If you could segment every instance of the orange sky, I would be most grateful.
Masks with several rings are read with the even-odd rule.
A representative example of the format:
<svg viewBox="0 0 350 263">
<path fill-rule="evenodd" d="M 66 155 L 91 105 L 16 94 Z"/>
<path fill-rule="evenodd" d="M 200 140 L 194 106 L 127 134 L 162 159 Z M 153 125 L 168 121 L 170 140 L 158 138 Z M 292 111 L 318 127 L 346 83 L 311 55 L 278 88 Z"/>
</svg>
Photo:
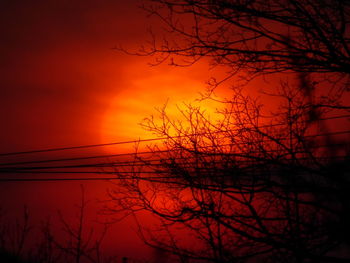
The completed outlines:
<svg viewBox="0 0 350 263">
<path fill-rule="evenodd" d="M 115 1 L 109 0 L 97 1 L 41 1 L 31 2 L 11 1 L 1 5 L 0 25 L 3 39 L 0 44 L 1 54 L 0 65 L 2 76 L 0 80 L 1 89 L 0 104 L 1 110 L 0 121 L 2 125 L 0 140 L 1 152 L 8 152 L 24 150 L 98 143 L 152 137 L 141 129 L 138 124 L 143 118 L 155 113 L 155 107 L 161 107 L 168 99 L 170 109 L 183 102 L 189 102 L 198 97 L 198 93 L 204 91 L 205 83 L 213 73 L 204 61 L 190 68 L 174 68 L 165 64 L 157 67 L 149 67 L 150 58 L 130 56 L 114 50 L 113 47 L 119 44 L 134 50 L 148 38 L 147 27 L 157 26 L 153 21 L 147 20 L 144 12 L 137 7 L 141 1 Z M 208 112 L 216 110 L 214 105 L 208 106 L 203 104 Z"/>
<path fill-rule="evenodd" d="M 133 58 L 111 50 L 118 43 L 135 43 L 144 37 L 145 26 L 144 19 L 136 7 L 137 1 L 130 1 L 126 4 L 119 1 L 66 1 L 37 1 L 31 2 L 11 1 L 2 5 L 0 20 L 2 40 L 0 44 L 1 92 L 0 100 L 1 114 L 0 120 L 2 124 L 0 143 L 2 152 L 26 149 L 100 142 L 101 124 L 112 100 L 131 86 L 130 80 L 133 76 L 150 70 L 145 62 L 140 63 L 138 58 Z"/>
<path fill-rule="evenodd" d="M 193 100 L 206 86 L 205 82 L 213 73 L 204 61 L 190 68 L 176 68 L 165 65 L 151 67 L 147 64 L 153 58 L 129 56 L 112 49 L 118 44 L 133 49 L 144 43 L 148 36 L 147 27 L 157 26 L 155 22 L 145 18 L 146 14 L 138 8 L 140 0 L 122 1 L 107 0 L 97 1 L 49 1 L 39 0 L 37 1 L 9 1 L 1 4 L 0 25 L 2 36 L 0 44 L 1 94 L 0 98 L 1 116 L 0 143 L 2 152 L 97 143 L 133 139 L 153 136 L 144 132 L 137 124 L 144 118 L 155 112 L 154 107 L 161 107 L 168 99 L 170 107 Z M 256 82 L 250 85 L 257 90 L 262 82 Z M 215 111 L 213 104 L 208 111 Z"/>
<path fill-rule="evenodd" d="M 146 29 L 150 24 L 145 18 L 145 14 L 137 8 L 138 1 L 116 1 L 112 0 L 94 1 L 48 1 L 8 1 L 0 6 L 0 26 L 2 34 L 0 45 L 1 94 L 0 99 L 0 149 L 0 153 L 27 150 L 80 145 L 151 137 L 136 124 L 154 112 L 154 107 L 160 107 L 169 99 L 169 108 L 174 108 L 176 103 L 188 102 L 197 97 L 198 92 L 202 92 L 208 77 L 208 70 L 205 63 L 189 68 L 176 68 L 165 65 L 154 67 L 148 66 L 149 58 L 128 56 L 112 49 L 119 44 L 133 48 L 144 41 L 147 35 Z M 11 215 L 18 216 L 24 204 L 28 205 L 34 219 L 38 221 L 60 209 L 69 216 L 75 203 L 79 200 L 79 183 L 52 182 L 54 183 L 0 183 L 0 205 Z M 132 226 L 121 222 L 113 233 L 125 236 L 123 240 L 110 240 L 126 253 L 132 254 L 134 247 L 140 244 L 132 233 Z M 85 183 L 89 199 L 104 198 L 105 189 L 111 186 L 103 182 Z M 44 155 L 30 156 L 15 156 L 13 161 L 51 157 Z"/>
<path fill-rule="evenodd" d="M 198 93 L 204 91 L 205 83 L 214 71 L 209 70 L 205 61 L 188 68 L 177 68 L 166 65 L 150 67 L 151 58 L 126 55 L 112 48 L 119 44 L 132 49 L 143 43 L 148 36 L 147 29 L 154 21 L 147 20 L 144 13 L 136 6 L 141 2 L 137 0 L 120 1 L 112 0 L 77 0 L 27 1 L 13 0 L 0 4 L 0 30 L 1 34 L 0 49 L 0 124 L 0 153 L 27 150 L 113 142 L 153 137 L 137 125 L 143 118 L 156 113 L 155 108 L 160 107 L 168 101 L 170 112 L 174 116 L 175 105 L 184 102 L 190 102 L 198 97 Z M 0 183 L 0 207 L 4 206 L 18 213 L 25 202 L 37 217 L 53 213 L 58 209 L 71 209 L 74 202 L 79 200 L 78 195 L 80 183 Z M 132 226 L 121 223 L 115 233 L 124 235 L 127 242 L 117 240 L 118 246 L 132 254 L 131 244 L 136 242 L 135 235 L 129 236 L 125 234 L 132 231 Z M 103 198 L 107 184 L 94 182 L 86 184 L 90 199 Z M 249 85 L 255 92 L 264 83 L 259 79 Z M 216 104 L 203 104 L 208 113 L 215 112 Z M 123 150 L 117 147 L 113 151 Z"/>
</svg>

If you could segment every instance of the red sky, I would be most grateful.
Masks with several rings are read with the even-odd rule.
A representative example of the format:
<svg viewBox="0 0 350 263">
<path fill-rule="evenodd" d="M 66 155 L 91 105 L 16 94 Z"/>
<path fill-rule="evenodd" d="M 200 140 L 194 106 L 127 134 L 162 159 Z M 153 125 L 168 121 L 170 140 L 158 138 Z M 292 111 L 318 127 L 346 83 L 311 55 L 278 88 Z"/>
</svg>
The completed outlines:
<svg viewBox="0 0 350 263">
<path fill-rule="evenodd" d="M 137 124 L 144 118 L 155 112 L 154 107 L 160 107 L 169 99 L 170 107 L 174 109 L 174 104 L 194 99 L 205 87 L 205 82 L 211 73 L 204 61 L 190 68 L 176 68 L 165 65 L 150 67 L 151 58 L 126 55 L 112 48 L 120 44 L 131 49 L 136 48 L 146 40 L 148 35 L 147 30 L 151 24 L 155 26 L 154 21 L 146 20 L 146 14 L 137 7 L 141 1 L 133 0 L 124 1 L 108 0 L 80 0 L 76 1 L 64 0 L 45 0 L 27 1 L 13 0 L 0 3 L 0 30 L 1 34 L 0 49 L 0 153 L 9 152 L 111 142 L 142 138 L 149 138 L 153 135 L 145 133 Z M 71 209 L 74 203 L 78 201 L 79 183 L 65 183 L 4 183 L 0 185 L 0 205 L 18 213 L 25 202 L 36 216 L 53 213 L 58 209 Z M 104 183 L 87 183 L 86 188 L 90 199 L 103 196 L 106 187 Z M 131 232 L 131 225 L 126 226 L 121 223 L 115 233 L 122 233 L 128 242 L 118 241 L 118 246 L 130 246 L 136 239 L 125 234 Z M 207 111 L 212 111 L 216 106 L 210 105 Z"/>
<path fill-rule="evenodd" d="M 127 86 L 127 81 L 123 76 L 123 72 L 133 63 L 132 59 L 115 52 L 112 47 L 121 42 L 133 42 L 140 38 L 142 31 L 142 25 L 139 13 L 135 7 L 137 1 L 129 1 L 127 5 L 117 1 L 85 1 L 10 1 L 6 4 L 2 4 L 1 25 L 2 39 L 1 44 L 1 119 L 2 127 L 0 141 L 2 152 L 24 149 L 99 142 L 101 117 L 106 111 L 111 98 L 115 96 Z"/>
<path fill-rule="evenodd" d="M 169 99 L 171 105 L 196 98 L 198 93 L 205 88 L 205 82 L 212 73 L 204 62 L 189 68 L 176 68 L 165 65 L 151 67 L 147 64 L 152 58 L 126 55 L 112 48 L 120 44 L 132 50 L 145 43 L 148 36 L 147 30 L 150 26 L 157 27 L 156 21 L 147 19 L 145 13 L 139 7 L 141 0 L 119 1 L 107 0 L 95 1 L 91 0 L 83 1 L 46 1 L 42 0 L 24 1 L 15 0 L 1 3 L 0 25 L 2 41 L 0 43 L 0 87 L 1 91 L 0 102 L 1 111 L 0 152 L 6 152 L 116 141 L 153 136 L 146 133 L 137 125 L 144 118 L 155 112 L 154 107 L 160 107 Z"/>
<path fill-rule="evenodd" d="M 202 89 L 207 78 L 207 69 L 202 65 L 187 69 L 177 69 L 167 66 L 151 67 L 147 64 L 151 59 L 126 55 L 112 49 L 117 45 L 135 48 L 147 38 L 147 29 L 152 23 L 145 18 L 145 13 L 137 7 L 139 1 L 104 1 L 10 1 L 2 5 L 0 23 L 2 38 L 0 45 L 1 91 L 0 103 L 1 111 L 0 121 L 2 125 L 0 140 L 1 152 L 96 143 L 129 138 L 144 137 L 137 125 L 142 119 L 153 112 L 154 107 L 163 105 L 168 98 L 173 102 L 184 101 L 184 92 L 179 97 L 174 91 L 181 89 L 187 93 L 186 97 L 196 97 L 196 93 Z M 155 86 L 160 87 L 161 92 L 154 93 Z M 130 132 L 132 123 L 136 127 L 134 132 Z"/>
<path fill-rule="evenodd" d="M 15 1 L 1 2 L 0 11 L 0 70 L 1 74 L 0 83 L 0 124 L 0 153 L 99 143 L 149 137 L 137 124 L 145 117 L 155 112 L 153 107 L 161 107 L 168 99 L 171 105 L 197 97 L 197 93 L 202 90 L 208 77 L 208 69 L 204 63 L 185 69 L 166 66 L 152 67 L 148 66 L 149 58 L 129 56 L 117 51 L 112 48 L 120 44 L 129 48 L 134 48 L 143 43 L 148 35 L 147 29 L 152 23 L 145 18 L 145 13 L 138 8 L 139 1 L 88 0 L 74 1 Z M 79 201 L 79 183 L 56 183 L 1 183 L 0 188 L 0 207 L 4 207 L 8 214 L 19 215 L 24 204 L 28 205 L 33 217 L 37 220 L 60 209 L 69 214 L 74 204 Z M 135 235 L 128 236 L 132 226 L 121 223 L 115 233 L 124 235 L 124 240 L 114 241 L 120 248 L 133 250 Z M 102 198 L 106 188 L 106 183 L 85 183 L 89 199 Z M 24 160 L 29 157 L 16 156 L 14 160 Z"/>
</svg>

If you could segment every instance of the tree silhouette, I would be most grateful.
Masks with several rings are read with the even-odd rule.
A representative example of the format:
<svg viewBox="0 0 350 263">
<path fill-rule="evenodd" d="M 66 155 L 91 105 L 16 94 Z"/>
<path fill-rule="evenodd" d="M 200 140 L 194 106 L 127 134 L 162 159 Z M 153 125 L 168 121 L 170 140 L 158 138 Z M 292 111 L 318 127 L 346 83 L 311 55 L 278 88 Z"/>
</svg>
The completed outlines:
<svg viewBox="0 0 350 263">
<path fill-rule="evenodd" d="M 345 255 L 333 255 L 341 245 L 348 244 L 350 230 L 347 223 L 349 210 L 349 167 L 347 163 L 349 156 L 349 145 L 345 142 L 332 139 L 333 133 L 320 133 L 315 129 L 315 125 L 333 118 L 320 116 L 316 122 L 311 120 L 308 109 L 311 105 L 305 100 L 302 91 L 285 87 L 279 95 L 285 101 L 278 112 L 268 122 L 262 114 L 258 103 L 240 92 L 236 92 L 230 101 L 220 113 L 222 117 L 219 121 L 212 122 L 201 109 L 190 106 L 181 113 L 188 118 L 189 126 L 170 118 L 164 109 L 160 111 L 161 123 L 150 117 L 144 124 L 147 129 L 159 135 L 167 137 L 163 145 L 150 145 L 151 155 L 146 157 L 135 154 L 134 165 L 129 177 L 125 180 L 125 170 L 116 170 L 116 174 L 124 178 L 120 188 L 111 193 L 112 200 L 125 209 L 128 213 L 143 210 L 149 211 L 160 219 L 159 228 L 147 230 L 140 224 L 140 233 L 146 243 L 177 255 L 184 262 L 194 259 L 215 262 L 343 262 L 350 260 Z M 182 238 L 187 235 L 197 246 L 188 245 Z"/>
<path fill-rule="evenodd" d="M 163 38 L 151 33 L 152 39 L 137 52 L 130 52 L 139 55 L 156 55 L 156 63 L 167 61 L 171 64 L 181 66 L 191 65 L 204 57 L 210 58 L 213 66 L 225 66 L 228 72 L 228 78 L 244 70 L 244 75 L 249 79 L 261 75 L 284 72 L 318 73 L 318 79 L 337 83 L 343 78 L 347 79 L 349 72 L 350 55 L 349 42 L 349 19 L 350 5 L 349 1 L 335 0 L 310 1 L 306 0 L 267 0 L 209 0 L 151 0 L 145 2 L 144 9 L 152 16 L 157 16 L 166 29 Z M 344 83 L 339 89 L 344 91 L 347 87 Z M 331 77 L 326 73 L 331 73 Z"/>
<path fill-rule="evenodd" d="M 86 262 L 97 263 L 109 263 L 116 262 L 117 257 L 107 255 L 103 249 L 102 245 L 108 230 L 108 225 L 104 223 L 102 231 L 97 232 L 97 227 L 88 227 L 87 212 L 89 201 L 85 200 L 85 188 L 81 184 L 81 200 L 76 206 L 76 220 L 67 220 L 62 212 L 58 211 L 59 220 L 58 225 L 53 223 L 49 218 L 43 222 L 40 227 L 35 227 L 30 222 L 29 210 L 24 206 L 23 214 L 21 219 L 12 220 L 7 222 L 6 217 L 0 213 L 0 261 L 6 263 L 52 263 L 71 262 L 82 263 Z M 58 226 L 62 227 L 61 232 L 57 231 Z"/>
<path fill-rule="evenodd" d="M 137 52 L 125 51 L 137 55 L 155 55 L 157 64 L 167 61 L 176 66 L 189 66 L 203 58 L 210 58 L 213 66 L 224 66 L 228 73 L 225 81 L 238 74 L 247 81 L 259 76 L 278 73 L 295 73 L 296 83 L 283 82 L 277 91 L 270 95 L 276 103 L 276 110 L 268 116 L 258 101 L 244 94 L 244 90 L 233 86 L 231 98 L 207 97 L 221 102 L 222 106 L 218 111 L 219 118 L 211 119 L 203 109 L 190 105 L 180 109 L 178 120 L 170 118 L 165 107 L 159 110 L 159 119 L 152 117 L 145 119 L 144 127 L 154 134 L 166 138 L 162 144 L 150 145 L 150 156 L 138 155 L 136 150 L 133 168 L 116 169 L 116 175 L 120 175 L 122 182 L 111 194 L 112 201 L 129 213 L 136 215 L 139 210 L 149 211 L 159 219 L 157 227 L 147 228 L 138 219 L 140 235 L 147 244 L 175 255 L 180 262 L 346 262 L 350 261 L 349 194 L 349 125 L 337 125 L 343 129 L 336 131 L 330 128 L 339 117 L 348 122 L 349 107 L 341 100 L 347 97 L 350 56 L 349 41 L 350 1 L 267 0 L 187 0 L 155 0 L 146 2 L 143 8 L 164 23 L 167 30 L 159 43 L 158 34 L 151 34 L 152 40 Z M 222 82 L 213 80 L 213 88 Z M 130 176 L 125 179 L 126 170 Z"/>
</svg>

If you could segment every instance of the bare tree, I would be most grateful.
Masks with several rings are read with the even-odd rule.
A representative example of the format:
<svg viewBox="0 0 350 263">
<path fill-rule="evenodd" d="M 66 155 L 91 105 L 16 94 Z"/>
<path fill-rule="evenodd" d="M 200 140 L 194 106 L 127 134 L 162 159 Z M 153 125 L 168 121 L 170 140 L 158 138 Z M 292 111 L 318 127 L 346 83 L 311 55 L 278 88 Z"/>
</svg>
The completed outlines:
<svg viewBox="0 0 350 263">
<path fill-rule="evenodd" d="M 99 231 L 91 226 L 89 228 L 86 215 L 88 202 L 85 198 L 84 186 L 81 186 L 81 200 L 79 205 L 77 205 L 77 220 L 68 221 L 63 214 L 59 211 L 59 224 L 53 224 L 49 217 L 38 229 L 30 224 L 28 207 L 24 208 L 21 220 L 17 219 L 11 221 L 7 221 L 5 216 L 0 213 L 0 262 L 24 262 L 49 263 L 72 262 L 80 263 L 84 262 L 99 263 L 107 263 L 116 262 L 116 257 L 106 255 L 102 248 L 102 244 L 107 232 L 108 228 L 107 224 L 102 225 L 102 230 Z M 63 230 L 60 232 L 58 228 L 61 224 Z"/>
<path fill-rule="evenodd" d="M 213 66 L 224 66 L 228 71 L 228 78 L 240 73 L 248 79 L 261 75 L 285 72 L 317 73 L 317 81 L 325 80 L 329 83 L 342 83 L 338 87 L 338 91 L 343 91 L 348 88 L 347 82 L 350 65 L 349 31 L 350 13 L 350 2 L 342 0 L 324 0 L 320 1 L 296 0 L 207 0 L 150 0 L 145 2 L 143 8 L 152 16 L 158 17 L 165 27 L 164 36 L 160 37 L 158 32 L 152 35 L 152 39 L 137 52 L 128 52 L 140 55 L 156 55 L 156 64 L 166 61 L 172 65 L 181 66 L 188 66 L 203 58 L 210 58 Z"/>
<path fill-rule="evenodd" d="M 150 0 L 142 7 L 152 15 L 158 17 L 166 27 L 164 37 L 151 33 L 152 40 L 137 52 L 126 52 L 138 55 L 155 56 L 155 64 L 167 62 L 175 66 L 190 66 L 203 58 L 209 58 L 213 66 L 224 66 L 228 73 L 225 81 L 238 74 L 247 81 L 259 76 L 278 73 L 294 73 L 298 80 L 296 84 L 282 82 L 278 90 L 271 95 L 279 105 L 276 111 L 267 116 L 259 102 L 243 93 L 241 89 L 232 88 L 232 96 L 221 100 L 220 118 L 210 119 L 203 109 L 189 105 L 179 111 L 182 120 L 169 118 L 165 107 L 159 111 L 159 121 L 152 117 L 145 120 L 144 127 L 154 134 L 166 138 L 162 145 L 150 145 L 150 156 L 135 154 L 132 167 L 115 171 L 123 181 L 111 195 L 112 201 L 128 213 L 134 214 L 136 219 L 138 211 L 148 211 L 159 219 L 158 228 L 147 229 L 139 220 L 140 235 L 147 244 L 174 255 L 182 262 L 197 261 L 222 262 L 349 262 L 350 254 L 341 252 L 343 246 L 349 251 L 350 228 L 347 223 L 349 219 L 349 150 L 348 125 L 344 125 L 345 129 L 335 133 L 329 127 L 333 120 L 342 117 L 348 122 L 349 106 L 342 101 L 348 88 L 350 54 L 349 43 L 350 2 L 339 0 L 334 1 L 294 0 L 197 0 Z M 222 81 L 214 81 L 210 83 L 215 87 Z M 129 177 L 125 179 L 125 172 L 129 172 Z"/>
<path fill-rule="evenodd" d="M 190 106 L 181 112 L 186 118 L 188 127 L 182 122 L 168 118 L 165 108 L 160 111 L 160 123 L 153 118 L 146 120 L 145 127 L 156 134 L 167 137 L 163 145 L 155 145 L 151 149 L 151 155 L 146 157 L 136 155 L 130 175 L 111 196 L 113 201 L 124 208 L 128 213 L 146 209 L 160 220 L 156 228 L 147 230 L 140 224 L 140 234 L 146 243 L 177 256 L 183 262 L 198 260 L 216 262 L 348 262 L 349 255 L 334 254 L 340 246 L 349 244 L 349 228 L 347 224 L 349 206 L 348 190 L 349 185 L 348 146 L 344 141 L 329 140 L 330 134 L 320 134 L 315 128 L 315 124 L 325 121 L 326 117 L 319 112 L 320 116 L 316 122 L 310 119 L 309 108 L 313 106 L 304 98 L 303 91 L 284 86 L 278 95 L 285 101 L 269 121 L 262 115 L 260 104 L 238 91 L 219 113 L 222 117 L 219 121 L 212 122 L 201 109 Z M 125 178 L 125 169 L 120 172 L 121 178 Z M 185 235 L 195 246 L 186 243 Z M 339 168 L 336 172 L 332 170 L 335 164 Z M 331 156 L 329 149 L 333 149 Z"/>
<path fill-rule="evenodd" d="M 5 220 L 5 216 L 2 214 L 0 214 L 0 256 L 1 260 L 9 262 L 26 262 L 22 259 L 28 255 L 27 246 L 28 240 L 34 227 L 30 223 L 30 219 L 28 210 L 25 205 L 23 209 L 23 214 L 21 218 L 10 222 Z"/>
<path fill-rule="evenodd" d="M 65 219 L 61 212 L 59 212 L 59 217 L 63 227 L 63 230 L 66 234 L 67 238 L 64 242 L 60 241 L 56 238 L 51 237 L 52 242 L 62 253 L 68 260 L 73 260 L 77 263 L 84 262 L 100 263 L 105 262 L 110 262 L 115 259 L 111 257 L 109 258 L 104 256 L 101 250 L 101 246 L 107 232 L 108 227 L 109 226 L 105 224 L 103 229 L 97 238 L 96 234 L 93 228 L 86 229 L 86 207 L 88 202 L 85 198 L 85 190 L 82 184 L 81 186 L 81 202 L 77 207 L 78 209 L 77 220 L 76 224 L 72 224 Z M 44 228 L 44 233 L 49 234 L 50 228 Z"/>
</svg>

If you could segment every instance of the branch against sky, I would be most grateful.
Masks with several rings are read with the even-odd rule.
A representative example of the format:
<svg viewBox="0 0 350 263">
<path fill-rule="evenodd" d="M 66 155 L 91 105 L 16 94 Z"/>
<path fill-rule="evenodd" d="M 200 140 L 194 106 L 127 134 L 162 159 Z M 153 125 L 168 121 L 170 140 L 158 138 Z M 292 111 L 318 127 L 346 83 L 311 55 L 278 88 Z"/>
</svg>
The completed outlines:
<svg viewBox="0 0 350 263">
<path fill-rule="evenodd" d="M 187 122 L 179 122 L 167 115 L 166 110 L 160 111 L 160 123 L 151 117 L 145 124 L 149 131 L 167 137 L 163 144 L 153 146 L 150 150 L 152 154 L 145 158 L 135 153 L 135 162 L 144 164 L 130 168 L 130 175 L 125 179 L 125 170 L 120 170 L 120 178 L 122 182 L 110 195 L 113 203 L 123 212 L 136 215 L 145 210 L 157 217 L 159 224 L 148 228 L 139 220 L 139 230 L 144 241 L 152 247 L 157 247 L 176 256 L 184 262 L 191 259 L 212 262 L 346 262 L 347 258 L 342 255 L 330 257 L 327 252 L 337 249 L 340 244 L 345 244 L 349 241 L 346 212 L 349 207 L 348 195 L 346 189 L 349 185 L 347 159 L 342 155 L 349 145 L 346 141 L 341 143 L 330 136 L 318 136 L 316 127 L 321 121 L 310 121 L 309 109 L 312 105 L 304 97 L 302 91 L 286 86 L 278 95 L 283 102 L 269 123 L 261 113 L 259 103 L 237 91 L 221 112 L 221 121 L 213 122 L 200 109 L 190 106 L 181 112 L 187 117 Z M 195 246 L 189 245 L 185 240 L 190 240 Z M 338 168 L 335 175 L 333 168 L 335 164 Z M 144 174 L 153 171 L 153 176 Z"/>
<path fill-rule="evenodd" d="M 332 74 L 332 79 L 337 78 L 347 77 L 350 72 L 350 37 L 349 33 L 350 11 L 350 2 L 341 0 L 308 1 L 304 0 L 254 0 L 217 0 L 213 1 L 199 0 L 186 0 L 182 1 L 166 0 L 150 0 L 144 2 L 143 7 L 150 16 L 155 16 L 163 27 L 159 29 L 158 25 L 150 35 L 151 39 L 136 52 L 125 50 L 129 53 L 148 56 L 155 56 L 155 64 L 166 62 L 176 66 L 189 66 L 204 58 L 209 58 L 213 66 L 224 66 L 229 77 L 240 73 L 250 79 L 260 75 L 285 72 L 322 73 L 323 77 Z M 343 90 L 347 88 L 344 84 L 338 89 Z"/>
<path fill-rule="evenodd" d="M 222 106 L 218 111 L 221 118 L 213 119 L 208 117 L 203 109 L 189 105 L 179 109 L 178 117 L 172 118 L 164 108 L 160 110 L 159 122 L 153 117 L 145 118 L 144 127 L 155 135 L 167 138 L 163 144 L 150 146 L 151 155 L 146 158 L 135 154 L 135 162 L 145 164 L 129 168 L 129 177 L 125 178 L 125 171 L 116 169 L 116 174 L 123 182 L 110 194 L 113 204 L 123 209 L 116 210 L 137 216 L 138 212 L 146 210 L 159 219 L 157 227 L 148 229 L 138 220 L 141 236 L 146 243 L 177 256 L 180 262 L 230 262 L 349 262 L 349 254 L 338 253 L 342 246 L 349 247 L 350 230 L 347 224 L 349 211 L 349 164 L 349 141 L 347 136 L 332 136 L 328 129 L 327 117 L 350 111 L 348 105 L 343 105 L 341 100 L 348 89 L 350 58 L 349 36 L 350 6 L 349 1 L 311 0 L 210 0 L 149 0 L 142 6 L 151 16 L 155 16 L 164 25 L 163 34 L 151 32 L 151 41 L 136 52 L 125 51 L 132 54 L 155 57 L 155 64 L 166 62 L 175 66 L 190 66 L 202 59 L 209 58 L 212 66 L 225 67 L 229 78 L 238 75 L 243 75 L 248 80 L 268 74 L 295 73 L 297 85 L 281 81 L 278 90 L 266 95 L 273 96 L 269 99 L 277 107 L 269 116 L 264 115 L 260 104 L 237 88 L 231 88 L 230 98 L 221 100 Z M 350 132 L 345 124 L 344 133 Z M 325 97 L 320 90 L 327 90 Z"/>
</svg>

